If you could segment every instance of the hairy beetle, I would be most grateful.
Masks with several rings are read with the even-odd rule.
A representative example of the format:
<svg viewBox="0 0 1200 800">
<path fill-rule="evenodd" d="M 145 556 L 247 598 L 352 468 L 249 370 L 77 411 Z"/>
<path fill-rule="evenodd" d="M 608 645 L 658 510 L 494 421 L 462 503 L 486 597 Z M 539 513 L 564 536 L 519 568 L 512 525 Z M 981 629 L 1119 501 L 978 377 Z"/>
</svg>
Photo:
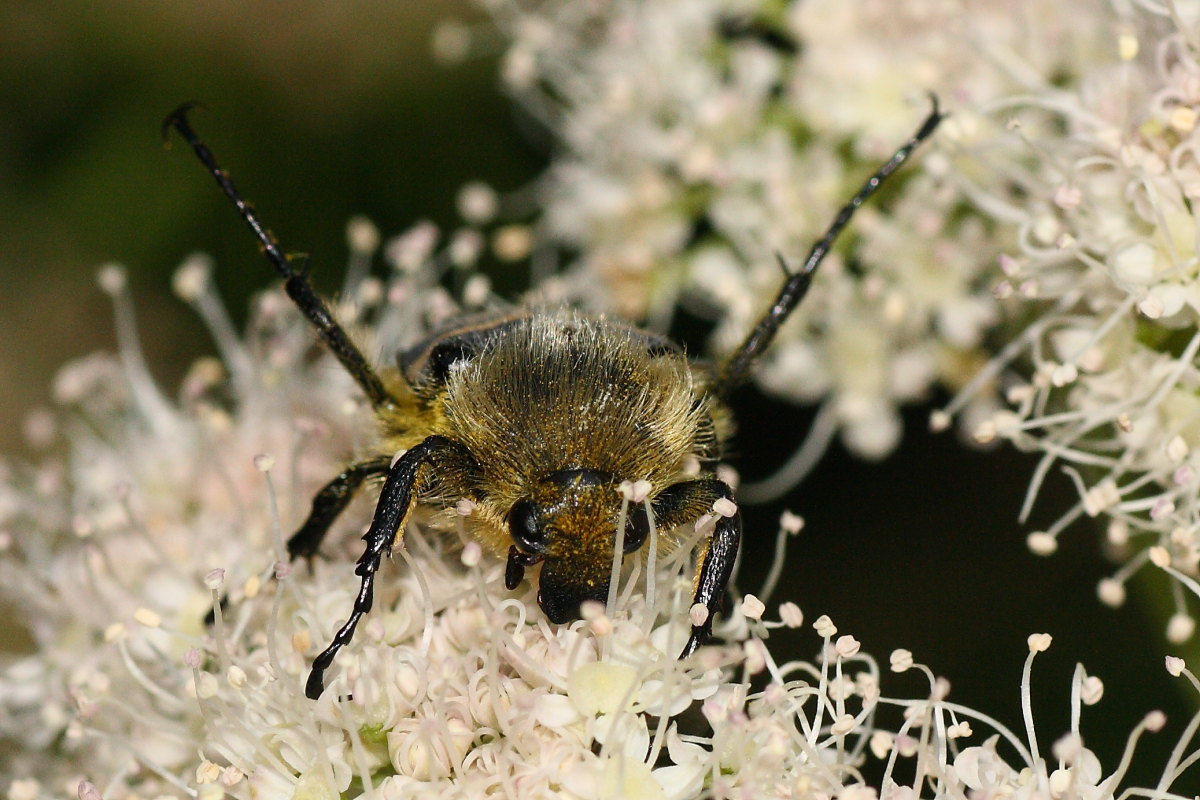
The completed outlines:
<svg viewBox="0 0 1200 800">
<path fill-rule="evenodd" d="M 516 589 L 528 568 L 540 564 L 538 603 L 554 624 L 577 619 L 583 600 L 606 601 L 617 539 L 627 556 L 643 548 L 651 522 L 643 506 L 630 506 L 623 531 L 617 531 L 623 481 L 648 480 L 654 523 L 666 532 L 711 513 L 715 523 L 700 549 L 693 588 L 694 602 L 708 611 L 693 627 L 680 657 L 688 656 L 707 639 L 740 545 L 741 523 L 731 488 L 716 477 L 714 469 L 730 427 L 725 399 L 747 378 L 754 363 L 807 292 L 816 269 L 859 206 L 931 135 L 943 118 L 934 97 L 932 110 L 909 140 L 844 205 L 798 270 L 778 256 L 788 277 L 771 306 L 730 358 L 713 370 L 691 362 L 672 341 L 620 321 L 563 310 L 527 310 L 506 316 L 466 320 L 401 354 L 395 378 L 385 381 L 337 322 L 302 272 L 296 269 L 192 128 L 184 105 L 164 120 L 164 136 L 173 128 L 186 140 L 254 233 L 268 260 L 282 275 L 286 292 L 361 388 L 377 415 L 382 446 L 378 455 L 350 466 L 317 492 L 307 519 L 287 543 L 291 557 L 313 557 L 333 521 L 367 478 L 382 477 L 384 482 L 356 569 L 361 585 L 348 620 L 314 661 L 305 692 L 314 700 L 324 691 L 324 674 L 372 605 L 374 580 L 382 560 L 401 539 L 417 503 L 452 503 L 464 497 L 475 503 L 473 534 L 498 555 L 507 554 L 506 586 Z M 668 548 L 680 540 L 667 534 L 661 540 Z M 699 463 L 699 474 L 685 468 Z"/>
</svg>

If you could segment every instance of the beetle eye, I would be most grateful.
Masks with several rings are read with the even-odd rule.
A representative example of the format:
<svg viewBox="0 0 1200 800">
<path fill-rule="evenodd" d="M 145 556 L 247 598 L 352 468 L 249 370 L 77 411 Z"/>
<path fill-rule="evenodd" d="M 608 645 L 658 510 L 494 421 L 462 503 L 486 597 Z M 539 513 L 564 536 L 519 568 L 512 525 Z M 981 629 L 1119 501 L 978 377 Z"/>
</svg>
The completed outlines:
<svg viewBox="0 0 1200 800">
<path fill-rule="evenodd" d="M 529 499 L 520 499 L 513 505 L 508 516 L 508 524 L 512 538 L 525 552 L 544 553 L 546 549 L 546 541 L 545 536 L 539 525 L 537 509 Z"/>
<path fill-rule="evenodd" d="M 637 550 L 644 544 L 649 532 L 650 525 L 645 505 L 639 504 L 628 507 L 623 545 L 624 554 L 629 554 Z"/>
</svg>

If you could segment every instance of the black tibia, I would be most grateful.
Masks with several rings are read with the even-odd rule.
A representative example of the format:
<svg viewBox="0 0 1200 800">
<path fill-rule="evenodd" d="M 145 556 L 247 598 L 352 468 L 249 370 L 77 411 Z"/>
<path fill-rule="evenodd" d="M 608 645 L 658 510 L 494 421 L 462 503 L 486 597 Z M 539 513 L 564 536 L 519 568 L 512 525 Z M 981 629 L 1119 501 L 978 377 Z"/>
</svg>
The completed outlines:
<svg viewBox="0 0 1200 800">
<path fill-rule="evenodd" d="M 265 256 L 284 279 L 284 288 L 289 297 L 314 327 L 330 350 L 359 385 L 375 408 L 394 406 L 396 402 L 357 347 L 333 317 L 326 305 L 312 288 L 303 270 L 296 270 L 272 233 L 264 227 L 253 208 L 242 198 L 228 174 L 218 164 L 212 152 L 193 130 L 187 117 L 194 104 L 184 104 L 168 115 L 162 123 L 164 140 L 172 127 L 178 131 L 213 177 L 223 192 L 232 202 L 259 242 Z"/>
<path fill-rule="evenodd" d="M 741 518 L 739 510 L 728 517 L 717 515 L 711 507 L 719 499 L 734 501 L 732 490 L 724 482 L 714 479 L 701 479 L 672 485 L 652 501 L 656 526 L 666 529 L 693 522 L 706 514 L 716 514 L 713 534 L 705 544 L 697 571 L 693 589 L 693 604 L 702 604 L 708 611 L 707 617 L 701 625 L 693 625 L 689 639 L 680 655 L 680 659 L 689 656 L 709 638 L 713 618 L 719 609 L 725 588 L 730 578 L 739 548 L 741 536 Z"/>
<path fill-rule="evenodd" d="M 287 550 L 291 559 L 302 558 L 310 559 L 315 556 L 331 525 L 345 508 L 366 478 L 388 472 L 390 458 L 380 458 L 352 465 L 328 483 L 314 496 L 310 513 L 304 523 L 287 541 Z"/>
<path fill-rule="evenodd" d="M 374 577 L 384 556 L 389 555 L 410 516 L 419 495 L 433 473 L 464 475 L 475 468 L 474 460 L 466 449 L 450 439 L 435 435 L 428 438 L 402 455 L 395 463 L 386 469 L 388 476 L 381 492 L 371 525 L 363 538 L 367 544 L 363 554 L 356 563 L 355 573 L 361 577 L 361 585 L 348 620 L 337 632 L 328 646 L 314 660 L 305 691 L 308 698 L 317 699 L 324 689 L 324 674 L 341 648 L 350 642 L 360 619 L 371 610 L 373 602 Z"/>
<path fill-rule="evenodd" d="M 719 396 L 727 398 L 731 391 L 746 380 L 754 362 L 770 344 L 780 327 L 799 304 L 807 292 L 814 274 L 840 234 L 857 210 L 902 163 L 908 159 L 914 149 L 933 133 L 943 118 L 936 96 L 931 95 L 932 109 L 919 128 L 905 144 L 865 182 L 859 190 L 841 209 L 825 233 L 813 246 L 803 265 L 793 272 L 781 254 L 777 256 L 786 273 L 790 275 L 768 312 L 764 315 L 722 369 L 716 389 Z"/>
</svg>

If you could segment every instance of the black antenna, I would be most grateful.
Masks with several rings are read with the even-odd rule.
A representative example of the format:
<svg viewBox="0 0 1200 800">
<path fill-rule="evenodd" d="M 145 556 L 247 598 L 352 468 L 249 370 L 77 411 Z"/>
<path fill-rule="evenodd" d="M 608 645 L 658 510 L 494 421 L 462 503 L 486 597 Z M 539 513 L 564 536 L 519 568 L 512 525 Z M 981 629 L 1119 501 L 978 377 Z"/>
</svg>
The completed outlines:
<svg viewBox="0 0 1200 800">
<path fill-rule="evenodd" d="M 397 401 L 387 390 L 361 352 L 334 318 L 325 303 L 314 291 L 303 269 L 294 269 L 290 258 L 283 253 L 273 234 L 264 227 L 253 208 L 242 198 L 229 176 L 218 164 L 212 152 L 196 134 L 186 116 L 197 104 L 188 102 L 172 112 L 162 122 L 162 134 L 168 145 L 171 127 L 177 130 L 234 205 L 259 242 L 265 256 L 283 278 L 286 293 L 314 327 L 329 349 L 362 389 L 375 409 L 396 406 Z"/>
<path fill-rule="evenodd" d="M 937 97 L 931 94 L 932 109 L 919 128 L 905 144 L 865 182 L 859 190 L 841 209 L 823 236 L 815 243 L 802 267 L 793 273 L 782 254 L 775 254 L 786 274 L 790 275 L 771 307 L 721 369 L 716 386 L 717 394 L 723 398 L 748 378 L 753 363 L 769 345 L 781 326 L 800 303 L 807 292 L 815 272 L 856 211 L 937 127 L 945 116 L 940 112 Z"/>
</svg>

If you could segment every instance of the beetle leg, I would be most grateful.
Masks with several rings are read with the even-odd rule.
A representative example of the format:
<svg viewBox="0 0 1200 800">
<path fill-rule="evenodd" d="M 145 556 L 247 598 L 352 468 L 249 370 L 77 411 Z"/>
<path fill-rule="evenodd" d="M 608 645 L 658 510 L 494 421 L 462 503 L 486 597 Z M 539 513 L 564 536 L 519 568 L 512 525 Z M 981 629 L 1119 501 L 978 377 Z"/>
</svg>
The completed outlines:
<svg viewBox="0 0 1200 800">
<path fill-rule="evenodd" d="M 312 559 L 332 524 L 348 504 L 366 477 L 388 473 L 390 458 L 381 458 L 362 462 L 352 465 L 325 485 L 313 498 L 311 510 L 305 522 L 287 541 L 287 550 L 290 558 L 294 560 L 298 558 Z"/>
<path fill-rule="evenodd" d="M 475 466 L 470 454 L 459 444 L 443 436 L 433 435 L 407 451 L 386 470 L 388 476 L 381 492 L 371 524 L 363 538 L 367 543 L 363 554 L 356 563 L 355 572 L 362 580 L 349 619 L 337 632 L 328 646 L 314 659 L 305 690 L 306 697 L 317 699 L 324 689 L 324 674 L 341 648 L 350 642 L 360 619 L 371 610 L 373 602 L 374 578 L 384 556 L 389 554 L 402 534 L 415 506 L 417 497 L 429 478 L 431 470 L 440 474 L 442 484 L 456 474 L 460 477 Z"/>
<path fill-rule="evenodd" d="M 703 624 L 693 625 L 689 639 L 680 655 L 680 659 L 689 656 L 709 638 L 713 617 L 719 609 L 726 585 L 731 576 L 741 540 L 741 513 L 735 509 L 731 516 L 717 515 L 712 536 L 705 541 L 693 585 L 693 605 L 702 604 L 708 612 Z M 734 500 L 732 489 L 724 482 L 714 479 L 701 479 L 672 485 L 653 499 L 651 503 L 657 525 L 665 529 L 678 526 L 697 519 L 712 511 L 713 504 L 720 499 Z"/>
</svg>

